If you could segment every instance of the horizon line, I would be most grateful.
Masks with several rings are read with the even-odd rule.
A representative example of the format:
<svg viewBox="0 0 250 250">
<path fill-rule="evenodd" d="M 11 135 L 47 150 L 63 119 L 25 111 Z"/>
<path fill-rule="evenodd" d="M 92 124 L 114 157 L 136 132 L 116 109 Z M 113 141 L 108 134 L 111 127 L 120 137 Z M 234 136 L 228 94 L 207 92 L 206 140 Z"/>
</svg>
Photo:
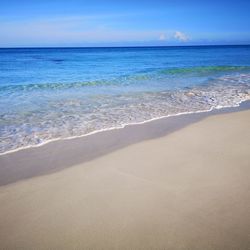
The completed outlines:
<svg viewBox="0 0 250 250">
<path fill-rule="evenodd" d="M 207 44 L 189 45 L 144 45 L 146 46 L 140 45 L 134 45 L 128 46 L 130 45 L 122 46 L 26 46 L 8 47 L 0 47 L 0 49 L 39 49 L 46 48 L 50 49 L 57 48 L 66 48 L 64 49 L 71 48 L 143 48 L 166 47 L 209 47 L 214 46 L 212 47 L 231 46 L 250 46 L 250 42 L 249 44 Z"/>
</svg>

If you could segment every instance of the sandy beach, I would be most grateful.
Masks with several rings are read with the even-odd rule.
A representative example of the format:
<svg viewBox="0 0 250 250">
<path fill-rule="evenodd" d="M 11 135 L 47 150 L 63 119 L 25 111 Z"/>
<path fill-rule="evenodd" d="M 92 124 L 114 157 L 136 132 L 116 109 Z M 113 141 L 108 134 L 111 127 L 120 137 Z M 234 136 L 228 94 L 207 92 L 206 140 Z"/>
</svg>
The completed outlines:
<svg viewBox="0 0 250 250">
<path fill-rule="evenodd" d="M 159 134 L 156 138 L 151 138 L 126 145 L 113 151 L 105 152 L 98 157 L 92 157 L 81 163 L 79 158 L 76 165 L 73 160 L 67 162 L 66 167 L 59 170 L 43 172 L 29 175 L 23 173 L 31 170 L 31 166 L 25 170 L 25 165 L 22 173 L 18 172 L 17 167 L 23 165 L 28 160 L 18 158 L 21 153 L 0 157 L 2 175 L 6 172 L 7 181 L 2 180 L 0 190 L 0 249 L 7 249 L 193 249 L 219 249 L 250 249 L 250 135 L 249 131 L 250 117 L 250 110 L 238 112 L 212 115 L 184 126 L 163 136 Z M 36 156 L 38 166 L 49 160 Z M 35 154 L 36 149 L 32 149 L 30 155 Z M 60 152 L 60 146 L 54 150 Z M 53 169 L 54 160 L 50 160 Z M 57 159 L 57 163 L 64 164 Z M 14 179 L 15 174 L 20 177 Z"/>
<path fill-rule="evenodd" d="M 250 250 L 250 8 L 250 1 L 102 1 L 98 0 L 88 1 L 69 0 L 16 1 L 0 1 L 0 235 L 0 250 L 190 250 Z"/>
</svg>

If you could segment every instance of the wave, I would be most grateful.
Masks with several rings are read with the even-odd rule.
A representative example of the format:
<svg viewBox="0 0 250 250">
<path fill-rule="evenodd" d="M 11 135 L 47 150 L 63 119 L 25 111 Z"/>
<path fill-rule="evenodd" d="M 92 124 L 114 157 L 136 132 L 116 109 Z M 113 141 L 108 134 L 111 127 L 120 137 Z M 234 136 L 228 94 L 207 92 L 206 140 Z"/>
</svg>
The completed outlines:
<svg viewBox="0 0 250 250">
<path fill-rule="evenodd" d="M 13 110 L 7 108 L 0 116 L 0 154 L 21 149 L 21 148 L 34 147 L 44 144 L 50 141 L 84 136 L 103 131 L 119 128 L 132 124 L 139 124 L 159 118 L 191 113 L 204 112 L 225 107 L 232 107 L 237 106 L 242 102 L 250 99 L 250 75 L 243 74 L 239 77 L 222 77 L 213 82 L 208 85 L 197 86 L 168 91 L 150 91 L 127 93 L 112 96 L 108 95 L 97 96 L 89 98 L 82 96 L 60 99 L 54 99 L 49 101 L 43 100 L 42 104 L 31 110 L 27 107 L 21 105 L 19 110 L 15 105 Z M 13 106 L 15 99 L 11 103 L 11 107 Z"/>
<path fill-rule="evenodd" d="M 214 107 L 210 107 L 209 109 L 203 110 L 190 111 L 182 112 L 174 114 L 165 115 L 153 118 L 139 122 L 132 122 L 123 124 L 115 127 L 111 127 L 97 130 L 84 134 L 66 137 L 60 137 L 46 140 L 40 143 L 24 146 L 20 146 L 16 148 L 1 152 L 0 150 L 0 156 L 12 153 L 31 148 L 35 148 L 40 147 L 49 143 L 62 140 L 68 140 L 86 137 L 92 135 L 100 133 L 115 130 L 122 129 L 128 126 L 139 125 L 166 118 L 178 116 L 185 115 L 210 112 L 217 109 L 217 110 L 227 108 L 239 107 L 242 103 L 250 100 L 250 98 L 248 99 L 242 100 L 238 102 L 231 105 L 227 105 L 223 106 L 219 105 Z"/>
<path fill-rule="evenodd" d="M 200 66 L 196 67 L 192 67 L 174 68 L 166 69 L 159 71 L 163 74 L 187 74 L 191 73 L 202 74 L 213 73 L 217 73 L 222 72 L 220 73 L 227 72 L 239 72 L 246 71 L 250 70 L 250 66 Z"/>
<path fill-rule="evenodd" d="M 87 81 L 81 82 L 63 83 L 64 82 L 56 83 L 42 83 L 34 84 L 36 83 L 31 84 L 27 84 L 13 85 L 0 86 L 0 91 L 24 91 L 41 90 L 52 89 L 50 90 L 56 89 L 54 90 L 66 89 L 75 88 L 79 88 L 87 86 L 92 86 L 109 85 L 114 84 L 114 82 L 106 80 L 98 80 L 96 81 Z"/>
<path fill-rule="evenodd" d="M 118 77 L 110 79 L 105 79 L 85 81 L 73 82 L 35 83 L 26 84 L 4 85 L 0 86 L 0 91 L 24 91 L 47 90 L 59 90 L 76 88 L 91 87 L 99 86 L 124 85 L 130 85 L 140 82 L 151 80 L 163 80 L 167 78 L 167 75 L 171 75 L 180 76 L 184 74 L 195 74 L 200 75 L 216 73 L 224 73 L 237 72 L 241 73 L 245 71 L 250 71 L 250 66 L 202 66 L 200 67 L 194 67 L 186 68 L 188 67 L 178 68 L 170 68 L 159 70 L 151 70 L 147 73 L 138 73 L 129 75 L 125 75 Z"/>
</svg>

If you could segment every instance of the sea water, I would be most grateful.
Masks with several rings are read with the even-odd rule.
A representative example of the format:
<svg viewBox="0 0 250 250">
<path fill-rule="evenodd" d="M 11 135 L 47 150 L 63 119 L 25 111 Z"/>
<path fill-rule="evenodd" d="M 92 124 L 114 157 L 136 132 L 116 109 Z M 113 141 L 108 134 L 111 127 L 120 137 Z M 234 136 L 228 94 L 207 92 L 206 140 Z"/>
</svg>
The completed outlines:
<svg viewBox="0 0 250 250">
<path fill-rule="evenodd" d="M 143 47 L 97 48 L 26 48 L 0 49 L 0 154 L 27 147 L 40 145 L 52 140 L 63 139 L 86 135 L 100 131 L 123 127 L 128 124 L 141 123 L 154 119 L 186 113 L 208 111 L 218 108 L 237 106 L 243 101 L 250 99 L 250 46 L 194 46 L 192 47 Z"/>
</svg>

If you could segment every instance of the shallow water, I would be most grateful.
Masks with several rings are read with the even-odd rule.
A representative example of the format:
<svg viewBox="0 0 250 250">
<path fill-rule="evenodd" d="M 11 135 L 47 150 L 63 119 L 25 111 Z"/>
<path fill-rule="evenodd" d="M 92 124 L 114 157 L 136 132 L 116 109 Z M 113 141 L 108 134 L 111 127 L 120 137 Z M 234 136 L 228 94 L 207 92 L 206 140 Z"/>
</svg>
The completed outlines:
<svg viewBox="0 0 250 250">
<path fill-rule="evenodd" d="M 196 112 L 231 106 L 236 106 L 243 101 L 250 99 L 250 46 L 211 46 L 207 47 L 111 48 L 63 48 L 37 49 L 0 49 L 0 153 L 30 146 L 38 145 L 54 139 L 79 136 L 115 127 L 121 127 L 126 124 L 143 122 L 152 119 L 181 113 Z"/>
</svg>

